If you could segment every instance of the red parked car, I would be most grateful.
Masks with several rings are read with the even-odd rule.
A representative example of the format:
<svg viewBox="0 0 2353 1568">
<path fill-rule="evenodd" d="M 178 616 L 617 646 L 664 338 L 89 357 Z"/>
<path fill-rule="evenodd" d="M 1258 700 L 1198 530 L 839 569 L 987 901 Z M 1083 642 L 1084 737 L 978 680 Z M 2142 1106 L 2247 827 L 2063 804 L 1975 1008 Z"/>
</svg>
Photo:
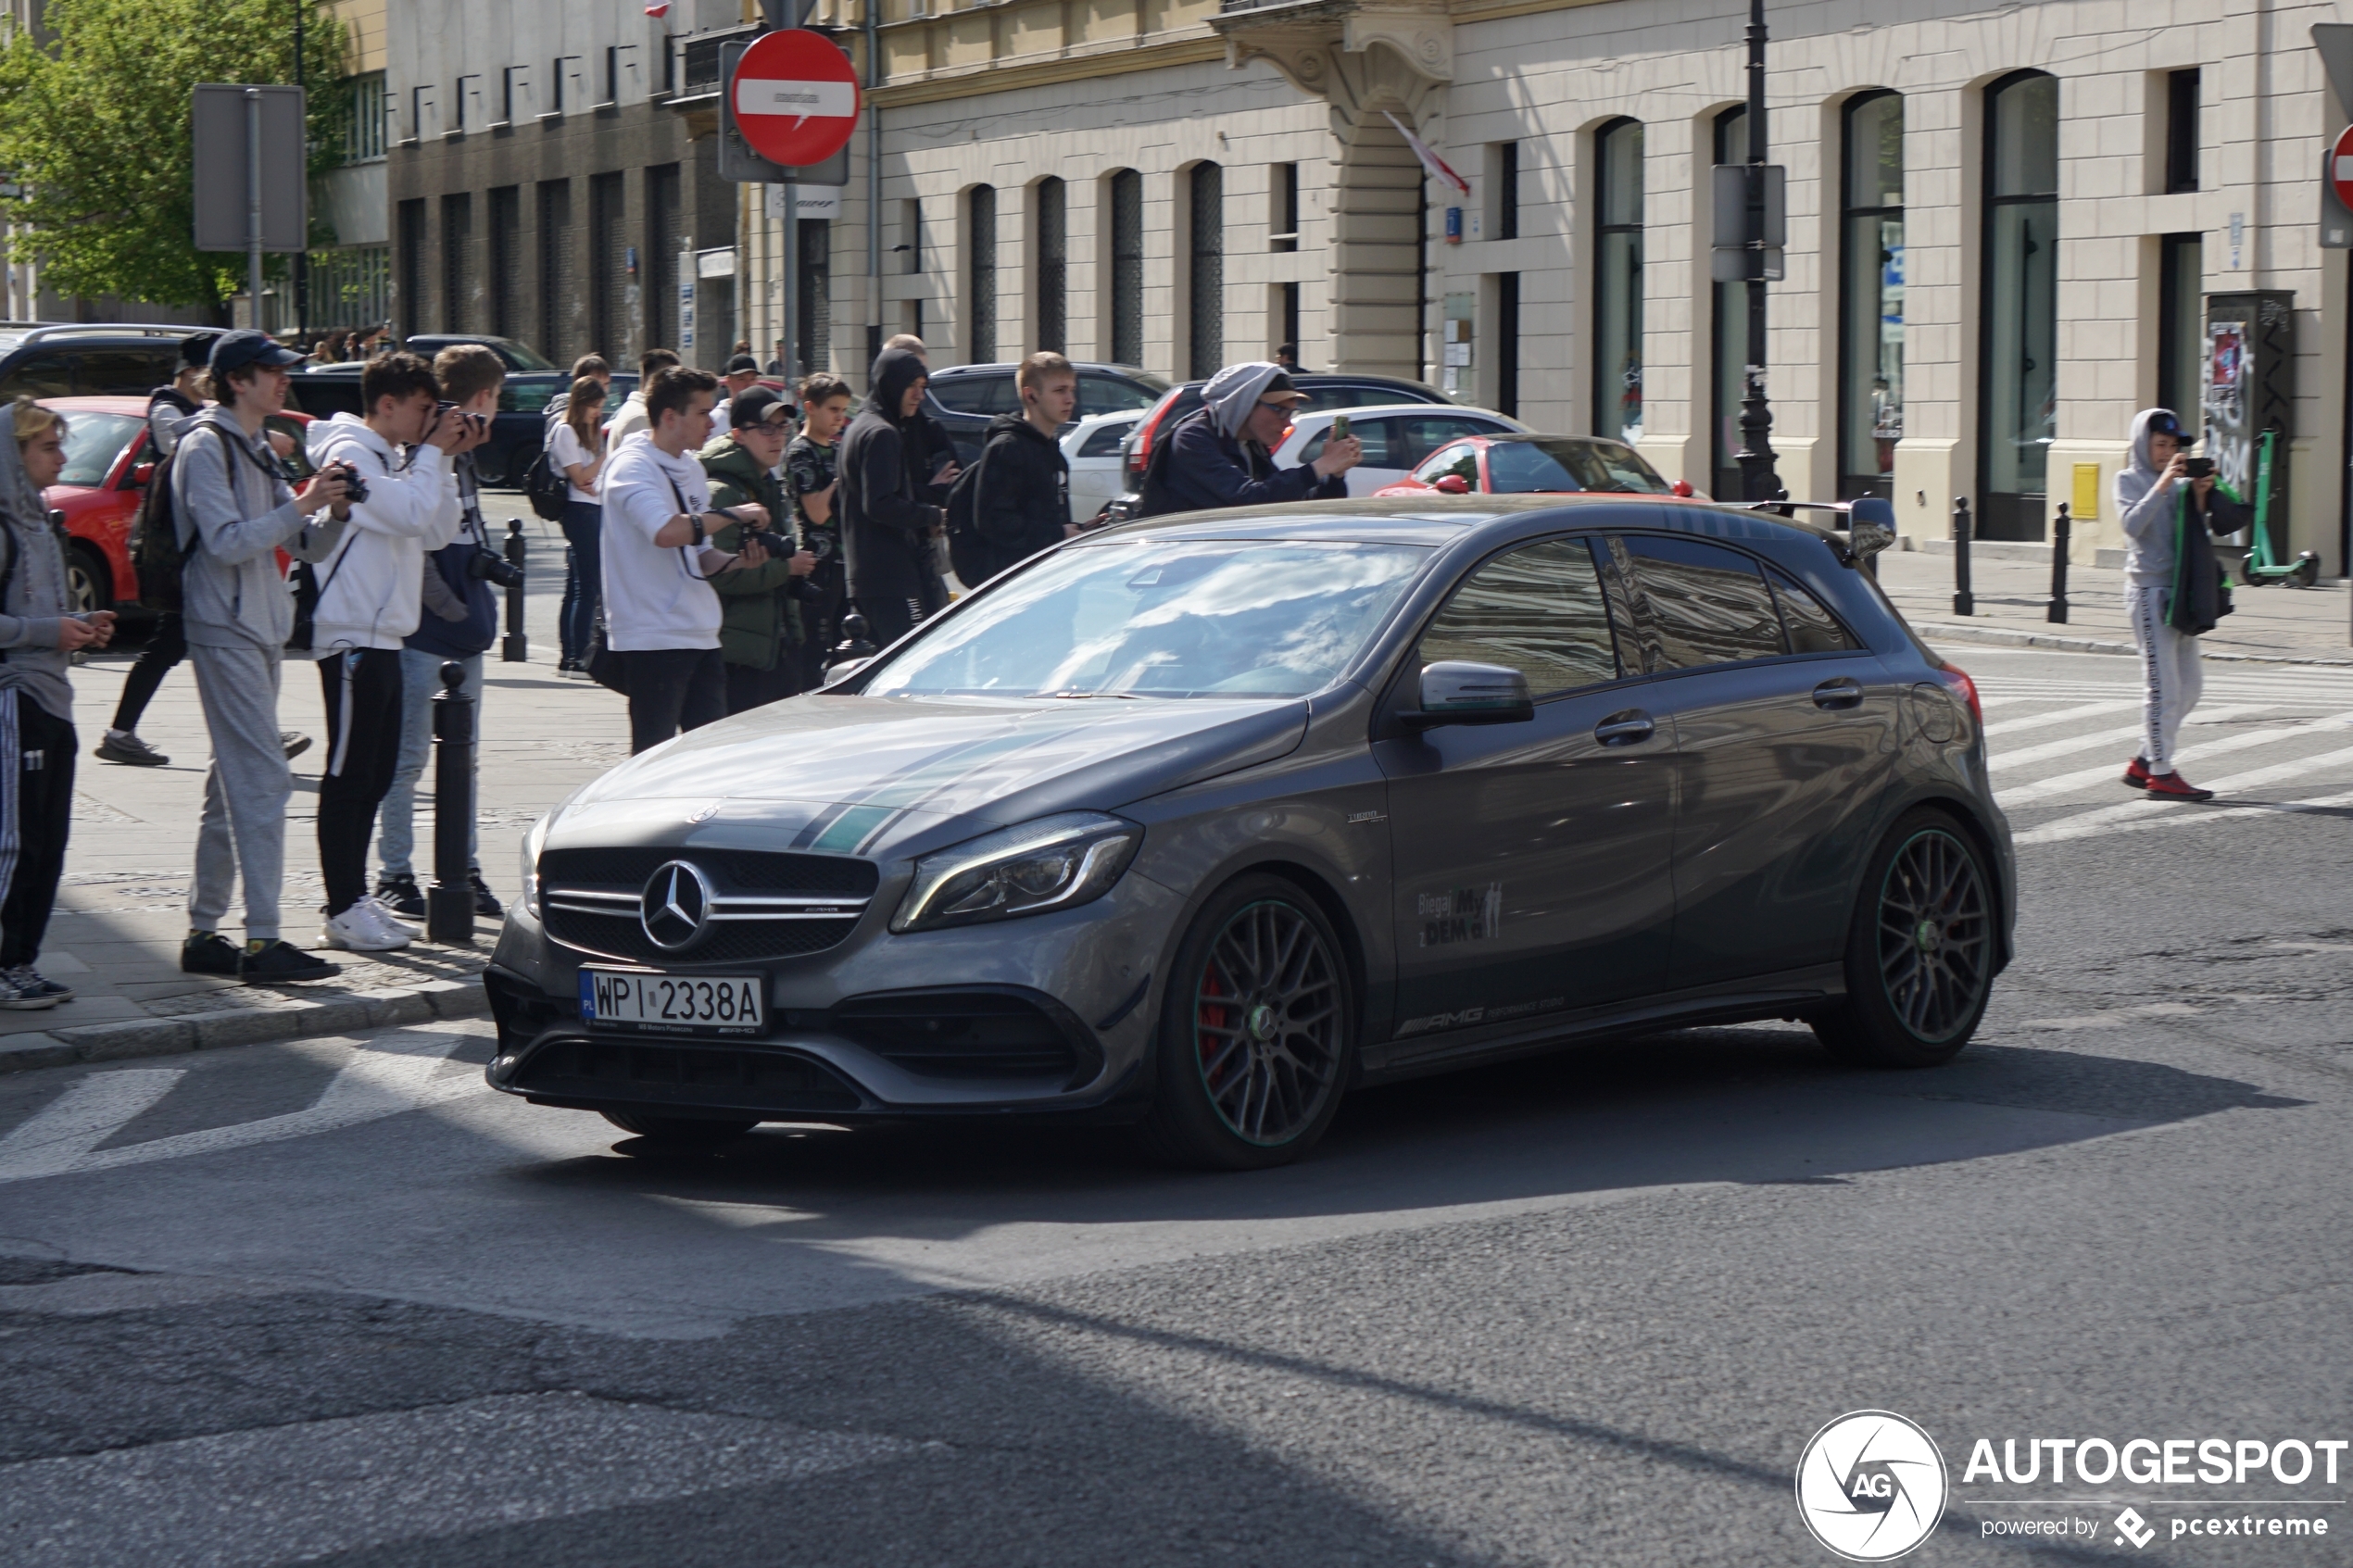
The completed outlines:
<svg viewBox="0 0 2353 1568">
<path fill-rule="evenodd" d="M 1667 483 L 1629 445 L 1604 438 L 1499 433 L 1461 438 L 1433 452 L 1405 478 L 1374 492 L 1377 496 L 1409 496 L 1430 494 L 1543 494 L 1590 491 L 1695 496 L 1687 482 Z"/>
<path fill-rule="evenodd" d="M 140 589 L 130 554 L 130 530 L 157 457 L 144 421 L 148 400 L 145 396 L 92 395 L 42 398 L 40 404 L 61 414 L 67 422 L 66 462 L 58 481 L 44 493 L 48 508 L 63 512 L 70 544 L 67 566 L 70 589 L 78 610 L 136 607 Z M 309 417 L 290 410 L 271 419 L 270 425 L 294 436 L 296 468 L 307 473 L 301 433 Z"/>
</svg>

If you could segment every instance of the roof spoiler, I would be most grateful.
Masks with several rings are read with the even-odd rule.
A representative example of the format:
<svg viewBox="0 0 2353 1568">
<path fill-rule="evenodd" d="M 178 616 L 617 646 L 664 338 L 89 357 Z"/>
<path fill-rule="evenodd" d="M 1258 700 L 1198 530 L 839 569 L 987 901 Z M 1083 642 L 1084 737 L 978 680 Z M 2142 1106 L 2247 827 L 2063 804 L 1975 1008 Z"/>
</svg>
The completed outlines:
<svg viewBox="0 0 2353 1568">
<path fill-rule="evenodd" d="M 1818 529 L 1837 551 L 1843 563 L 1850 567 L 1862 566 L 1872 557 L 1893 546 L 1897 536 L 1893 503 L 1884 497 L 1865 496 L 1843 502 L 1813 502 L 1783 500 L 1751 504 L 1749 508 L 1790 518 L 1797 510 L 1833 512 L 1843 516 L 1846 526 L 1843 529 L 1833 525 Z"/>
</svg>

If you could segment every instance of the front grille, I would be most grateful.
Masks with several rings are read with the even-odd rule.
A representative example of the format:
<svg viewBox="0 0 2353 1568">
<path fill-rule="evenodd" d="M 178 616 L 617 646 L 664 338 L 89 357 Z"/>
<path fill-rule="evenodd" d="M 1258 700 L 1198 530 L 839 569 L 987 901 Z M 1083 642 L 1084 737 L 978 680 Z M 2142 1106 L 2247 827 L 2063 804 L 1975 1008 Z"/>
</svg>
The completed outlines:
<svg viewBox="0 0 2353 1568">
<path fill-rule="evenodd" d="M 986 992 L 911 992 L 854 999 L 835 1010 L 833 1029 L 911 1073 L 927 1077 L 963 1080 L 1053 1077 L 1068 1081 L 1077 1073 L 1080 1056 L 1064 1028 L 1035 1003 L 1020 996 Z"/>
<path fill-rule="evenodd" d="M 688 859 L 710 878 L 722 907 L 732 897 L 796 897 L 864 903 L 878 886 L 879 870 L 873 862 L 848 857 L 766 851 L 637 847 L 555 849 L 544 852 L 539 860 L 546 929 L 554 940 L 582 952 L 623 961 L 661 965 L 744 964 L 821 952 L 846 940 L 857 925 L 858 914 L 822 918 L 713 920 L 702 940 L 679 953 L 661 949 L 648 937 L 638 918 L 637 897 L 659 867 L 674 859 Z M 562 907 L 567 894 L 598 893 L 626 897 L 584 900 L 610 909 L 609 914 Z"/>
<path fill-rule="evenodd" d="M 879 870 L 872 861 L 843 856 L 762 851 L 665 847 L 556 848 L 543 852 L 538 864 L 539 880 L 547 887 L 590 887 L 637 894 L 657 868 L 674 859 L 690 859 L 710 876 L 720 894 L 795 894 L 863 898 L 871 897 L 878 884 Z"/>
<path fill-rule="evenodd" d="M 721 1044 L 612 1043 L 596 1040 L 556 1041 L 532 1057 L 516 1075 L 512 1087 L 526 1095 L 567 1100 L 666 1104 L 768 1111 L 848 1111 L 860 1108 L 860 1094 L 821 1063 L 797 1053 Z"/>
</svg>

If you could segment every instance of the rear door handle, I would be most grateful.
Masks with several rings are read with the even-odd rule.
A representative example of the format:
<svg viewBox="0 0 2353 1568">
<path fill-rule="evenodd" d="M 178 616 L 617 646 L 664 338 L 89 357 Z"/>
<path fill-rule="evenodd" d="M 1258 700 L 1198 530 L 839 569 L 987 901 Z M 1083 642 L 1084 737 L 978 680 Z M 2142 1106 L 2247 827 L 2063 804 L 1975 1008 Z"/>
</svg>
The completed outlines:
<svg viewBox="0 0 2353 1568">
<path fill-rule="evenodd" d="M 1821 684 L 1813 689 L 1812 699 L 1817 707 L 1827 709 L 1852 708 L 1858 705 L 1864 694 L 1859 683 L 1852 678 L 1837 678 Z"/>
<path fill-rule="evenodd" d="M 1638 709 L 1629 709 L 1609 716 L 1598 723 L 1593 733 L 1596 739 L 1605 746 L 1622 746 L 1637 744 L 1651 737 L 1655 734 L 1655 724 L 1651 716 Z"/>
</svg>

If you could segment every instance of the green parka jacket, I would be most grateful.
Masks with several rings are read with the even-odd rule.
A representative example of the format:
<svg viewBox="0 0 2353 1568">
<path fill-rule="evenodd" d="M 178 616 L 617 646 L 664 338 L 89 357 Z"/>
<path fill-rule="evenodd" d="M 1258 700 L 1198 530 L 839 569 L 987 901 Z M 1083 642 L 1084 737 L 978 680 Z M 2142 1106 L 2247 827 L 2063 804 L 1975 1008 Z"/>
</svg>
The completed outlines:
<svg viewBox="0 0 2353 1568">
<path fill-rule="evenodd" d="M 710 580 L 724 604 L 721 645 L 724 662 L 762 671 L 774 670 L 786 649 L 802 641 L 794 582 L 786 558 L 774 555 L 761 567 L 720 573 Z M 698 455 L 709 481 L 712 507 L 720 509 L 752 502 L 768 508 L 774 536 L 795 537 L 794 510 L 786 504 L 781 483 L 728 433 L 711 442 Z M 711 535 L 711 545 L 730 553 L 739 548 L 744 529 L 733 523 Z"/>
</svg>

